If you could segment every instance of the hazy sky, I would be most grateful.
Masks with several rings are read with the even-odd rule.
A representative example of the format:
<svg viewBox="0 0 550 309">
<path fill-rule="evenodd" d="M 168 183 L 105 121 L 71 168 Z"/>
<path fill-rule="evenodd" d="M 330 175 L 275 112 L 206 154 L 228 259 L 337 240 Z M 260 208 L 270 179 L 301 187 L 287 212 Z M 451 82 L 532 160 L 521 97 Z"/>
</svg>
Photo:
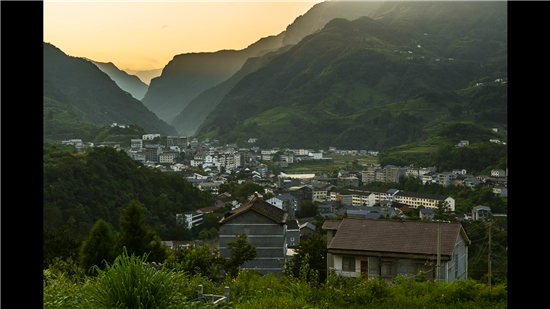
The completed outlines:
<svg viewBox="0 0 550 309">
<path fill-rule="evenodd" d="M 304 14 L 315 4 L 324 1 L 285 1 L 281 0 L 269 1 L 168 1 L 164 2 L 142 1 L 60 1 L 44 0 L 44 41 L 54 45 L 70 56 L 84 57 L 101 62 L 112 62 L 120 69 L 143 70 L 163 68 L 175 55 L 192 52 L 213 52 L 224 49 L 243 49 L 263 37 L 279 34 L 300 15 Z"/>
</svg>

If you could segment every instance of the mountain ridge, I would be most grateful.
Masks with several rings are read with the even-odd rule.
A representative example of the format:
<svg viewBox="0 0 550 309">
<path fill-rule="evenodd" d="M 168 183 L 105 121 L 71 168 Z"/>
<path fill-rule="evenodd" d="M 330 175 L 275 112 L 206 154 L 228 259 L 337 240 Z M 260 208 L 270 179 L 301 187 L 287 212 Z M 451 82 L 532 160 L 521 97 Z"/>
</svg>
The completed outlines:
<svg viewBox="0 0 550 309">
<path fill-rule="evenodd" d="M 52 44 L 43 41 L 43 65 L 44 97 L 54 95 L 56 100 L 65 100 L 66 106 L 74 106 L 81 120 L 97 126 L 103 126 L 115 122 L 119 124 L 137 124 L 148 132 L 168 135 L 177 133 L 173 127 L 161 120 L 138 100 L 132 97 L 130 93 L 124 91 L 110 78 L 108 74 L 102 71 L 94 64 L 85 59 L 69 56 Z"/>
<path fill-rule="evenodd" d="M 117 85 L 123 90 L 130 93 L 135 99 L 141 100 L 145 95 L 149 86 L 143 82 L 139 77 L 130 74 L 120 69 L 114 64 L 111 62 L 100 62 L 92 60 L 87 58 L 82 58 L 89 61 L 96 65 L 99 69 L 108 74 L 110 78 L 114 80 Z"/>
<path fill-rule="evenodd" d="M 288 137 L 301 135 L 294 131 L 299 127 L 287 125 L 292 121 L 278 116 L 285 112 L 278 107 L 284 107 L 300 118 L 317 122 L 324 118 L 333 119 L 370 107 L 412 99 L 424 93 L 442 93 L 466 88 L 474 80 L 480 78 L 506 78 L 506 3 L 462 3 L 459 10 L 456 4 L 429 3 L 431 13 L 439 10 L 442 21 L 450 14 L 454 14 L 458 21 L 415 27 L 416 17 L 407 14 L 415 15 L 416 11 L 411 9 L 416 3 L 399 3 L 387 3 L 381 18 L 362 17 L 351 21 L 341 18 L 333 19 L 321 30 L 307 36 L 287 51 L 270 60 L 261 68 L 245 76 L 231 89 L 198 129 L 195 137 L 206 138 L 216 134 L 222 143 L 230 143 L 247 138 L 243 135 L 251 132 L 251 126 L 258 118 L 256 137 L 263 135 L 269 142 L 265 146 L 277 142 L 279 147 L 291 147 L 283 141 Z M 449 29 L 455 30 L 454 40 L 444 39 Z M 496 12 L 490 17 L 483 16 L 491 8 Z M 476 9 L 479 15 L 474 18 L 468 14 Z M 271 119 L 259 116 L 271 112 Z M 301 119 L 293 119 L 296 124 Z"/>
</svg>

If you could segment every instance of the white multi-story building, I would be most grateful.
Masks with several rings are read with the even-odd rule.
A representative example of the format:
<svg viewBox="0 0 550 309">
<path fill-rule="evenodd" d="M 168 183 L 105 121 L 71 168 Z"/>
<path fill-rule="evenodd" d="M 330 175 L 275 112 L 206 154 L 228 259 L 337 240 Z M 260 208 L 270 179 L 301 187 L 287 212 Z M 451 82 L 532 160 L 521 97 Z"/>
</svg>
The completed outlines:
<svg viewBox="0 0 550 309">
<path fill-rule="evenodd" d="M 160 134 L 144 134 L 142 137 L 143 140 L 152 140 L 156 137 L 160 137 Z"/>
<path fill-rule="evenodd" d="M 131 148 L 142 148 L 143 146 L 143 140 L 141 139 L 131 139 Z"/>
</svg>

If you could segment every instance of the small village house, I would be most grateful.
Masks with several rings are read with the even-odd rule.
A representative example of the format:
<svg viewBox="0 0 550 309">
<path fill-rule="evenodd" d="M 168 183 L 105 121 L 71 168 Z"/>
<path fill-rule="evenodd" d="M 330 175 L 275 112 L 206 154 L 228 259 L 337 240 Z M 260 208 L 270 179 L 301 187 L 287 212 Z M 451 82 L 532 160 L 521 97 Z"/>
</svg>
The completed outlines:
<svg viewBox="0 0 550 309">
<path fill-rule="evenodd" d="M 450 282 L 467 279 L 468 246 L 471 242 L 461 224 L 457 222 L 447 223 L 442 223 L 427 221 L 407 221 L 345 218 L 341 221 L 326 220 L 322 228 L 327 230 L 327 267 L 329 272 L 342 276 L 353 277 L 364 275 L 370 278 L 379 275 L 389 283 L 397 276 L 415 276 L 422 270 L 426 275 L 426 279 L 436 279 L 436 266 L 438 251 L 438 231 L 441 238 L 440 255 L 439 280 Z"/>
</svg>

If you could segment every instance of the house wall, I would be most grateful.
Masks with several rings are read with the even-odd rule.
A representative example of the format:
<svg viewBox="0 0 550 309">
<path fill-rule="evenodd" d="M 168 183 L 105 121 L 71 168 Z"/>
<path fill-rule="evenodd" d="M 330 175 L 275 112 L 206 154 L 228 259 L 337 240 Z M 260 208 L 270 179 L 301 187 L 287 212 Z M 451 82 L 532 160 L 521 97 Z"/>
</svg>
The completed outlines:
<svg viewBox="0 0 550 309">
<path fill-rule="evenodd" d="M 219 242 L 220 254 L 226 258 L 230 258 L 230 252 L 227 246 L 227 242 L 231 242 L 236 240 L 235 232 L 241 234 L 246 232 L 248 235 L 248 240 L 257 250 L 257 256 L 256 260 L 245 263 L 241 268 L 250 269 L 255 269 L 261 273 L 259 274 L 278 273 L 282 274 L 282 268 L 277 261 L 286 262 L 286 225 L 278 223 L 252 210 L 250 210 L 245 213 L 220 226 L 219 235 Z"/>
<path fill-rule="evenodd" d="M 405 277 L 410 276 L 415 276 L 421 271 L 425 271 L 426 279 L 433 280 L 436 276 L 436 269 L 431 265 L 426 265 L 426 262 L 436 263 L 435 255 L 432 260 L 420 259 L 411 259 L 391 258 L 364 256 L 359 256 L 345 255 L 354 257 L 355 261 L 355 271 L 343 271 L 342 268 L 343 255 L 331 254 L 327 254 L 327 268 L 333 267 L 336 274 L 347 277 L 358 277 L 361 273 L 361 261 L 368 261 L 368 272 L 366 275 L 370 278 L 380 275 L 387 283 L 391 283 L 394 277 L 401 275 Z M 456 280 L 467 280 L 467 276 L 468 248 L 461 234 L 459 234 L 457 238 L 453 252 L 449 261 L 442 261 L 439 276 L 439 280 L 447 282 L 452 282 Z M 332 241 L 332 231 L 328 231 L 327 236 L 327 242 Z"/>
</svg>

